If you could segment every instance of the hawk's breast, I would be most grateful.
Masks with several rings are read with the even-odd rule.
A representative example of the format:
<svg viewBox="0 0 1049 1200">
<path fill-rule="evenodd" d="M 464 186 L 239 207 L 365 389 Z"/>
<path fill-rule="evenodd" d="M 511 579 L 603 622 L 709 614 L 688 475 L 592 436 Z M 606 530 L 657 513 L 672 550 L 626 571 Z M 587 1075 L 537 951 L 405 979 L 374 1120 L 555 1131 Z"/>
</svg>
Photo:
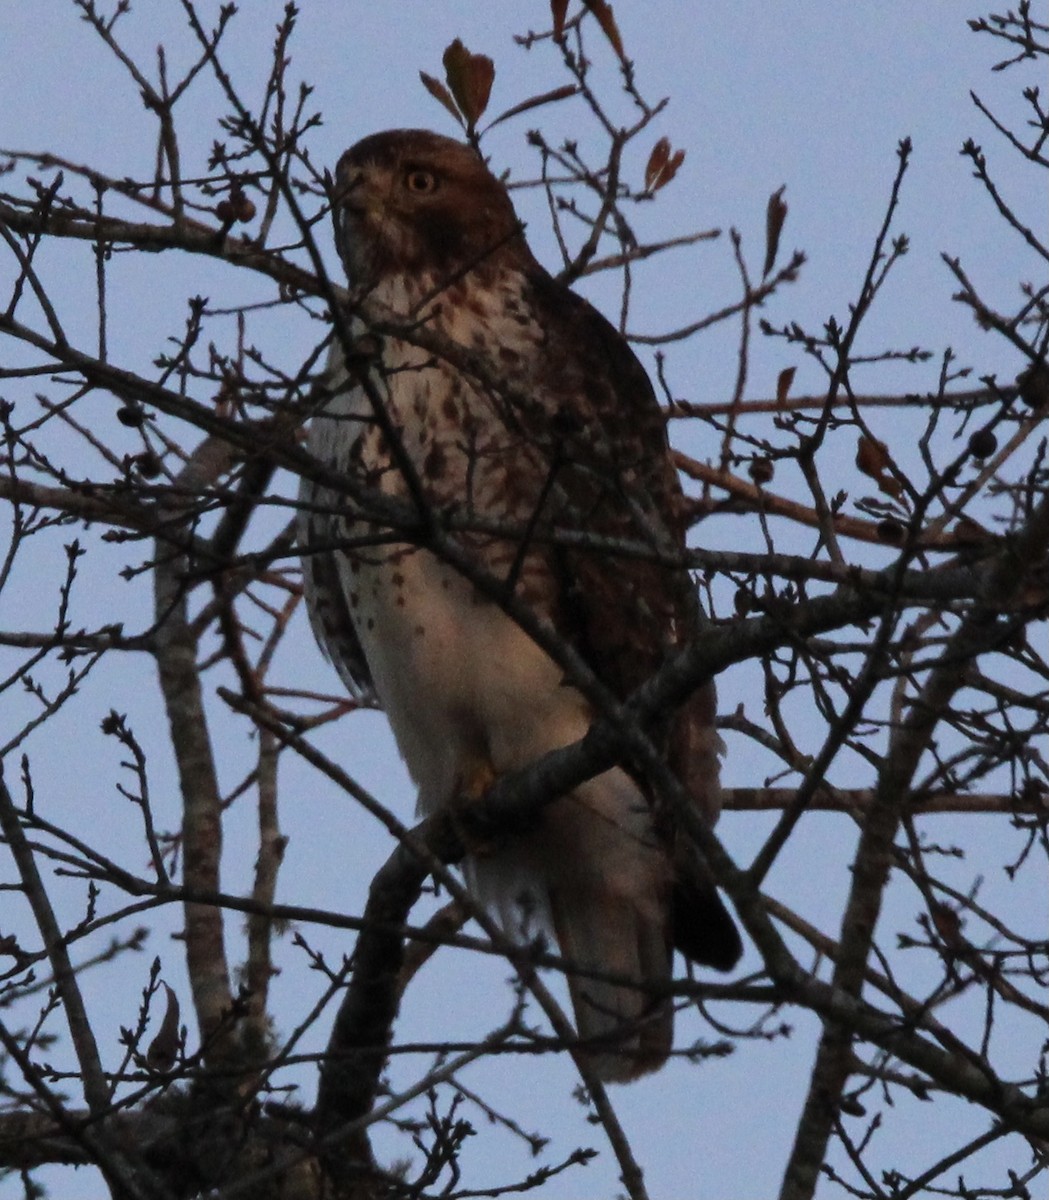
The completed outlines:
<svg viewBox="0 0 1049 1200">
<path fill-rule="evenodd" d="M 347 512 L 339 521 L 338 540 L 369 542 L 338 556 L 341 587 L 375 686 L 420 793 L 420 809 L 432 812 L 478 778 L 525 765 L 541 754 L 584 736 L 590 711 L 578 692 L 564 686 L 560 669 L 504 611 L 456 569 L 430 551 L 398 540 L 396 533 Z M 542 352 L 543 331 L 529 318 L 519 289 L 508 283 L 502 288 L 459 288 L 434 300 L 430 327 L 498 368 L 508 382 L 507 395 L 493 395 L 463 372 L 415 346 L 387 337 L 374 381 L 390 426 L 383 430 L 362 387 L 343 387 L 313 424 L 310 441 L 319 457 L 336 461 L 384 494 L 408 501 L 413 490 L 390 442 L 395 439 L 437 517 L 456 517 L 456 546 L 495 584 L 513 574 L 515 595 L 540 616 L 549 614 L 554 588 L 539 562 L 529 555 L 518 563 L 520 540 L 499 531 L 526 527 L 541 493 L 545 468 L 534 447 L 515 424 L 511 396 L 524 394 L 529 385 L 528 363 Z M 406 308 L 404 286 L 392 285 L 378 299 L 399 310 Z M 332 455 L 333 439 L 342 451 Z"/>
</svg>

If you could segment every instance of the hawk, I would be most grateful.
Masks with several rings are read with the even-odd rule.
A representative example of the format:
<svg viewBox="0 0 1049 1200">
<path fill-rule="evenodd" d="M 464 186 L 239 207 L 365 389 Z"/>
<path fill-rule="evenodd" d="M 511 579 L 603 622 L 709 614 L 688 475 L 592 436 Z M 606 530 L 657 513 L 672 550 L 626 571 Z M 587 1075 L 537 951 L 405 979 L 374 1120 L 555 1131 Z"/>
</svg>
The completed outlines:
<svg viewBox="0 0 1049 1200">
<path fill-rule="evenodd" d="M 372 356 L 348 366 L 334 349 L 324 403 L 311 422 L 309 450 L 348 479 L 345 493 L 303 481 L 300 518 L 306 599 L 315 635 L 351 690 L 375 692 L 385 709 L 426 815 L 484 793 L 494 780 L 584 736 L 596 715 L 586 687 L 508 611 L 515 606 L 563 640 L 603 688 L 624 700 L 697 633 L 702 618 L 694 586 L 680 559 L 686 542 L 683 497 L 669 451 L 664 417 L 644 369 L 615 327 L 534 259 L 505 187 L 471 147 L 430 131 L 392 130 L 365 138 L 344 154 L 337 166 L 334 207 L 338 247 L 361 314 L 385 313 L 384 335 L 361 337 Z M 474 847 L 464 867 L 470 888 L 518 936 L 542 926 L 555 934 L 566 967 L 581 1048 L 601 1078 L 623 1082 L 660 1067 L 671 1049 L 673 1013 L 668 991 L 675 945 L 692 960 L 727 971 L 741 954 L 738 933 L 696 855 L 676 830 L 673 814 L 638 768 L 627 761 L 547 804 L 533 826 L 496 846 Z M 702 687 L 654 733 L 705 822 L 714 823 L 720 806 L 713 685 Z M 458 564 L 426 548 L 425 528 L 454 519 Z M 387 508 L 350 501 L 347 494 L 376 496 Z M 406 523 L 382 516 L 399 500 Z"/>
</svg>

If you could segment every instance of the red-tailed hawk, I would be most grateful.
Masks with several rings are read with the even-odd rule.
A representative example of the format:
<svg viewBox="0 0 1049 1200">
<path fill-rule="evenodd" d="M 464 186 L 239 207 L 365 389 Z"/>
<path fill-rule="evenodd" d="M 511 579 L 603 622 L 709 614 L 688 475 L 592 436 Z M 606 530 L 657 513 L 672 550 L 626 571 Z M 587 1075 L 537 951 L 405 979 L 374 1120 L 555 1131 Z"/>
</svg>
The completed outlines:
<svg viewBox="0 0 1049 1200">
<path fill-rule="evenodd" d="M 363 139 L 339 160 L 334 194 L 339 249 L 365 318 L 370 304 L 444 340 L 445 355 L 388 334 L 372 340 L 371 389 L 362 387 L 334 355 L 327 401 L 311 423 L 310 450 L 362 487 L 467 526 L 455 539 L 467 562 L 496 585 L 482 590 L 443 560 L 330 490 L 303 483 L 302 536 L 307 603 L 317 637 L 351 689 L 373 689 L 384 706 L 426 814 L 483 792 L 495 778 L 583 737 L 596 714 L 582 691 L 498 603 L 508 593 L 561 636 L 615 696 L 626 698 L 697 632 L 701 618 L 693 583 L 679 563 L 686 536 L 680 487 L 669 454 L 665 422 L 646 374 L 621 335 L 591 306 L 549 275 L 531 254 L 506 190 L 471 147 L 426 131 L 394 130 Z M 601 1077 L 628 1080 L 662 1065 L 672 1045 L 672 1007 L 666 992 L 674 945 L 698 962 L 728 970 L 740 955 L 738 934 L 698 861 L 675 831 L 673 815 L 630 763 L 596 777 L 545 808 L 534 829 L 474 854 L 466 864 L 467 882 L 512 931 L 552 928 L 566 961 L 578 1032 Z M 713 687 L 704 687 L 656 733 L 706 821 L 718 818 L 719 797 Z"/>
</svg>

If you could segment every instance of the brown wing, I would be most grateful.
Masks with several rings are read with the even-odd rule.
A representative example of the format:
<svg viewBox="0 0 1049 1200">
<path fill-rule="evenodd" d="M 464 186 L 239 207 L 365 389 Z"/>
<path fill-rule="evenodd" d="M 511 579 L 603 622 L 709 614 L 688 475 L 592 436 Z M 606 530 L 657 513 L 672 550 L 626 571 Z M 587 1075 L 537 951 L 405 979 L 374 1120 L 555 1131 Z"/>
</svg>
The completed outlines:
<svg viewBox="0 0 1049 1200">
<path fill-rule="evenodd" d="M 314 635 L 325 655 L 333 664 L 351 695 L 361 701 L 372 701 L 374 690 L 369 668 L 352 619 L 340 573 L 339 556 L 331 550 L 339 541 L 339 523 L 333 515 L 319 511 L 309 511 L 307 506 L 327 503 L 324 495 L 304 481 L 300 496 L 298 531 L 306 605 Z"/>
<path fill-rule="evenodd" d="M 593 307 L 543 272 L 532 277 L 534 311 L 547 334 L 544 349 L 545 376 L 539 380 L 548 424 L 546 456 L 559 464 L 556 477 L 568 511 L 553 515 L 574 527 L 601 536 L 648 544 L 653 552 L 673 555 L 685 548 L 681 490 L 670 459 L 664 419 L 646 373 L 622 337 Z M 576 601 L 564 615 L 582 620 L 570 630 L 572 642 L 586 648 L 589 664 L 620 697 L 628 695 L 657 669 L 669 651 L 687 642 L 699 628 L 699 608 L 686 571 L 641 558 L 571 550 L 563 556 L 571 572 L 570 590 Z"/>
<path fill-rule="evenodd" d="M 350 611 L 343 572 L 347 569 L 346 556 L 339 550 L 346 540 L 346 500 L 304 476 L 300 482 L 297 516 L 297 537 L 301 558 L 304 596 L 313 634 L 326 657 L 333 663 L 350 695 L 363 702 L 374 701 L 374 684 Z M 335 353 L 329 363 L 326 385 L 313 398 L 318 410 L 311 423 L 308 447 L 317 458 L 347 472 L 352 467 L 353 451 L 361 430 L 360 423 L 340 419 L 331 398 L 336 385 L 346 386 L 341 366 L 341 354 Z"/>
<path fill-rule="evenodd" d="M 599 678 L 621 698 L 627 697 L 700 631 L 703 617 L 689 572 L 672 559 L 684 550 L 686 526 L 680 482 L 670 456 L 665 419 L 645 371 L 623 337 L 592 306 L 538 268 L 530 276 L 532 313 L 546 331 L 543 364 L 536 392 L 542 402 L 522 409 L 520 420 L 542 452 L 556 485 L 549 489 L 548 515 L 550 522 L 601 537 L 646 544 L 665 561 L 604 551 L 559 547 L 546 560 L 561 584 L 554 622 Z M 703 865 L 668 813 L 656 814 L 675 861 L 674 943 L 689 957 L 727 971 L 741 955 L 739 935 Z M 700 687 L 657 734 L 666 746 L 669 765 L 684 783 L 703 818 L 712 825 L 721 809 L 714 684 Z"/>
</svg>

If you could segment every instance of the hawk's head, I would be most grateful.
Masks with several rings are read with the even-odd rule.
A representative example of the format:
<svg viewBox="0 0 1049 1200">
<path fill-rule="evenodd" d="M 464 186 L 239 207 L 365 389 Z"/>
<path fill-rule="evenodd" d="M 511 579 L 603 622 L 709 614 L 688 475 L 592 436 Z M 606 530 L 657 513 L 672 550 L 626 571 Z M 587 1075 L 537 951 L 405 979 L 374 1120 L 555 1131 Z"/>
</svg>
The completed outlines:
<svg viewBox="0 0 1049 1200">
<path fill-rule="evenodd" d="M 492 175 L 474 148 L 426 130 L 389 130 L 363 139 L 344 154 L 337 165 L 334 204 L 338 243 L 351 282 L 368 286 L 391 274 L 429 272 L 451 276 L 488 265 L 522 265 L 531 258 L 506 188 Z"/>
</svg>

